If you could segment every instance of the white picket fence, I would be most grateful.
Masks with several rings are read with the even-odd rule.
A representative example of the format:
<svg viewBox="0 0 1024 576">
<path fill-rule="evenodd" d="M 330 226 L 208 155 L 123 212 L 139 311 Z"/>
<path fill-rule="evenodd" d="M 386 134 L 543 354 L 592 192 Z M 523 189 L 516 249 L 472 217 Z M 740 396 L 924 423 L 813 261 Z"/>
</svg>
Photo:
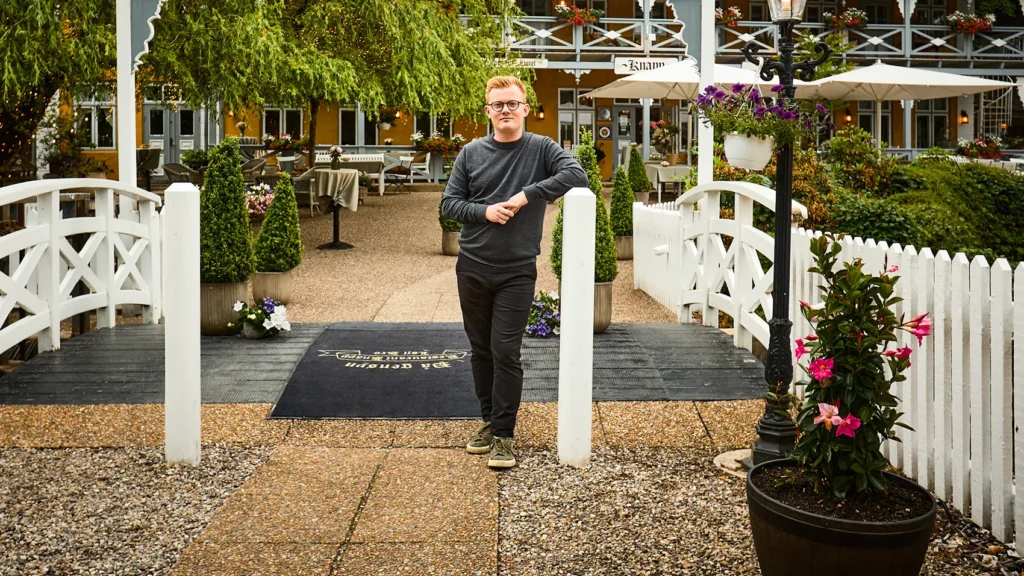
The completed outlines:
<svg viewBox="0 0 1024 576">
<path fill-rule="evenodd" d="M 890 442 L 883 448 L 893 465 L 963 511 L 1002 541 L 1024 541 L 1024 497 L 1016 498 L 1015 479 L 1024 477 L 1024 338 L 1024 305 L 1013 305 L 1024 301 L 1024 263 L 1014 272 L 1004 258 L 991 265 L 981 256 L 969 262 L 966 256 L 878 242 L 847 237 L 843 239 L 842 261 L 862 258 L 866 271 L 877 273 L 892 265 L 899 265 L 897 291 L 904 300 L 896 310 L 907 317 L 928 311 L 933 321 L 933 333 L 919 345 L 913 335 L 899 331 L 900 346 L 911 346 L 913 354 L 907 381 L 896 385 L 903 421 L 916 431 L 897 430 L 902 443 Z M 735 345 L 750 349 L 754 338 L 767 348 L 767 325 L 758 313 L 771 318 L 772 269 L 762 270 L 760 257 L 772 259 L 775 241 L 751 227 L 752 200 L 772 208 L 774 192 L 751 184 L 717 182 L 692 189 L 672 205 L 634 206 L 634 284 L 690 322 L 690 311 L 701 310 L 705 324 L 717 326 L 719 310 L 733 318 Z M 790 311 L 795 339 L 813 331 L 800 313 L 799 300 L 818 303 L 821 278 L 806 271 L 813 263 L 809 241 L 822 233 L 796 228 L 792 232 Z M 736 219 L 719 218 L 720 192 L 734 192 Z M 664 255 L 655 255 L 654 246 L 664 247 Z M 804 373 L 795 365 L 797 378 Z M 693 209 L 702 203 L 702 214 Z"/>
<path fill-rule="evenodd" d="M 39 348 L 42 352 L 60 348 L 60 321 L 86 311 L 97 310 L 97 327 L 114 327 L 117 307 L 129 304 L 143 305 L 144 322 L 155 322 L 159 319 L 162 283 L 159 259 L 161 239 L 160 218 L 156 208 L 162 203 L 158 196 L 136 187 L 101 179 L 52 179 L 22 183 L 0 188 L 0 206 L 26 202 L 26 228 L 0 237 L 0 262 L 7 262 L 7 274 L 0 273 L 0 351 L 6 350 L 34 334 L 39 334 Z M 62 193 L 74 192 L 74 198 L 86 197 L 95 203 L 95 216 L 64 218 L 60 209 Z M 67 237 L 80 234 L 89 234 L 81 251 L 73 248 Z M 87 294 L 72 296 L 72 290 L 80 281 L 89 289 Z M 25 312 L 25 317 L 12 322 L 7 321 L 15 307 Z M 139 210 L 131 210 L 136 202 Z M 116 215 L 118 204 L 122 214 Z"/>
</svg>

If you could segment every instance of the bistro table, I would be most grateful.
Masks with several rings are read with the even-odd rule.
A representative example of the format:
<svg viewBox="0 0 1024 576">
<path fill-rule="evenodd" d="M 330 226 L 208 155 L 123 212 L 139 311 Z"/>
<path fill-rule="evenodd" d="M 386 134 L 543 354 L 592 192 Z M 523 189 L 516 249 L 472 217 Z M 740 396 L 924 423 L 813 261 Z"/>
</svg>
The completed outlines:
<svg viewBox="0 0 1024 576">
<path fill-rule="evenodd" d="M 321 206 L 328 204 L 332 205 L 333 219 L 333 241 L 320 245 L 317 249 L 334 249 L 341 250 L 353 248 L 354 245 L 339 240 L 339 212 L 341 208 L 346 208 L 351 211 L 356 212 L 358 205 L 358 170 L 350 169 L 340 169 L 336 170 L 315 168 L 316 172 L 314 178 L 317 199 Z"/>
<path fill-rule="evenodd" d="M 661 203 L 661 197 L 665 182 L 679 182 L 684 177 L 689 174 L 691 167 L 687 165 L 678 164 L 674 166 L 661 166 L 660 163 L 645 163 L 645 169 L 647 176 L 658 192 L 658 202 Z"/>
<path fill-rule="evenodd" d="M 358 155 L 360 159 L 354 160 L 350 160 L 348 155 L 343 155 L 340 157 L 342 169 L 352 169 L 372 175 L 376 175 L 378 192 L 380 196 L 384 195 L 385 180 L 384 175 L 385 164 L 383 154 L 373 155 L 373 160 L 364 158 L 372 155 Z M 330 165 L 330 160 L 325 161 L 317 160 L 316 165 L 318 167 Z"/>
</svg>

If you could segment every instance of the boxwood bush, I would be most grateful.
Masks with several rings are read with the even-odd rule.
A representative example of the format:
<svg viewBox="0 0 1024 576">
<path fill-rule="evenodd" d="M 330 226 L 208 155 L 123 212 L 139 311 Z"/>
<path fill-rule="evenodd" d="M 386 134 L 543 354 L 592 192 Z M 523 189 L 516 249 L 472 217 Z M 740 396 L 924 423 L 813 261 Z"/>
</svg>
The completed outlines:
<svg viewBox="0 0 1024 576">
<path fill-rule="evenodd" d="M 200 196 L 200 250 L 201 282 L 206 283 L 234 283 L 248 281 L 253 271 L 253 243 L 244 191 L 241 169 L 241 157 L 237 139 L 228 137 L 209 152 L 210 161 Z"/>
<path fill-rule="evenodd" d="M 628 171 L 629 181 L 632 188 L 632 192 L 636 193 L 649 191 L 653 189 L 653 185 L 647 176 L 645 166 L 639 150 L 639 146 L 631 146 Z"/>
<path fill-rule="evenodd" d="M 294 189 L 290 175 L 284 174 L 276 186 L 273 199 L 268 209 L 255 244 L 255 267 L 258 272 L 285 272 L 298 266 L 302 260 L 302 249 L 298 209 Z"/>
<path fill-rule="evenodd" d="M 461 232 L 462 225 L 459 221 L 447 218 L 444 215 L 440 203 L 438 209 L 440 226 L 443 232 Z"/>
<path fill-rule="evenodd" d="M 632 206 L 636 198 L 629 184 L 628 177 L 624 169 L 620 167 L 615 170 L 613 181 L 613 187 L 611 201 L 611 225 L 615 236 L 633 236 Z"/>
</svg>

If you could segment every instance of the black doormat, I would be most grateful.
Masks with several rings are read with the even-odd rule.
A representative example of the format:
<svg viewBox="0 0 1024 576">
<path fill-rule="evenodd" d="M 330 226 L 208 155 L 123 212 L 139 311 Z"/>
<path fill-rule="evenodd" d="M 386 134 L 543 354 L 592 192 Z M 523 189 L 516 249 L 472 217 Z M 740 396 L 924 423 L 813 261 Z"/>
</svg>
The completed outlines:
<svg viewBox="0 0 1024 576">
<path fill-rule="evenodd" d="M 422 419 L 480 418 L 470 364 L 470 346 L 460 323 L 343 323 L 330 326 L 315 340 L 297 365 L 271 414 L 271 418 L 355 418 Z"/>
</svg>

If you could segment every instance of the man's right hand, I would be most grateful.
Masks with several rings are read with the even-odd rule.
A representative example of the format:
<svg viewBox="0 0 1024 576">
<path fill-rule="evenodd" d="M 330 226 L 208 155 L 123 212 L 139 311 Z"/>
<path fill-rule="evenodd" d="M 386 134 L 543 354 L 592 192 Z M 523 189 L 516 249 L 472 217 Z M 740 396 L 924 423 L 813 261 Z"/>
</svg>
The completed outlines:
<svg viewBox="0 0 1024 576">
<path fill-rule="evenodd" d="M 514 214 L 513 210 L 509 209 L 505 202 L 488 206 L 486 210 L 486 219 L 490 222 L 501 224 L 505 224 Z"/>
</svg>

